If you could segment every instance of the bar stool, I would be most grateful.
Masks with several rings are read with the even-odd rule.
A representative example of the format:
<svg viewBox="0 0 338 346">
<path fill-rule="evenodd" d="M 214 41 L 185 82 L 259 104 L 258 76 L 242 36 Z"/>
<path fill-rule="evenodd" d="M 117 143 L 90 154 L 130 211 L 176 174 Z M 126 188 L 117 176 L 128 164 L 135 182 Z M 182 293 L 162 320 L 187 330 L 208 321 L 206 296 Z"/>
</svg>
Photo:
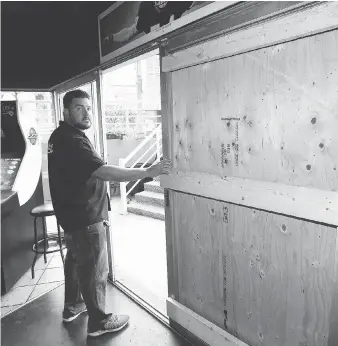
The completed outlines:
<svg viewBox="0 0 338 346">
<path fill-rule="evenodd" d="M 52 204 L 44 204 L 36 207 L 32 209 L 30 213 L 34 218 L 34 240 L 33 251 L 35 252 L 35 256 L 32 265 L 31 269 L 32 273 L 32 277 L 34 280 L 35 275 L 34 271 L 34 267 L 38 256 L 38 254 L 44 254 L 44 262 L 47 263 L 47 254 L 56 252 L 60 251 L 61 257 L 64 265 L 64 258 L 63 249 L 67 248 L 65 247 L 63 236 L 62 238 L 61 235 L 60 226 L 57 221 L 58 236 L 51 236 L 47 237 L 45 218 L 49 216 L 54 216 L 54 210 Z M 43 239 L 38 241 L 37 228 L 37 221 L 38 217 L 42 219 L 43 231 Z M 57 240 L 58 244 L 47 250 L 49 247 L 49 240 Z M 43 242 L 43 250 L 38 246 Z"/>
</svg>

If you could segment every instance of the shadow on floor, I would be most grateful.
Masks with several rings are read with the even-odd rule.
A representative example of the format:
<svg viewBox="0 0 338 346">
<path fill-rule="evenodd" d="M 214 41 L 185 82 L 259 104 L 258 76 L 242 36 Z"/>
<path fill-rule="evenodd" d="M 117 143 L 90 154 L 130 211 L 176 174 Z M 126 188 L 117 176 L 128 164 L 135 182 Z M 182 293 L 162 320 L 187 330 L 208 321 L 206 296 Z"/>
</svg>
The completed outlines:
<svg viewBox="0 0 338 346">
<path fill-rule="evenodd" d="M 24 306 L 20 309 L 4 317 L 1 321 L 1 337 L 3 346 L 45 346 L 50 345 L 57 346 L 61 345 L 66 346 L 94 345 L 107 346 L 124 346 L 128 345 L 133 346 L 183 346 L 191 344 L 166 327 L 145 311 L 117 289 L 109 283 L 107 293 L 107 312 L 130 315 L 131 319 L 128 327 L 117 333 L 108 334 L 95 338 L 87 338 L 87 321 L 88 317 L 85 313 L 79 317 L 74 321 L 68 324 L 62 322 L 62 315 L 64 295 L 64 285 L 60 286 L 43 296 Z"/>
</svg>

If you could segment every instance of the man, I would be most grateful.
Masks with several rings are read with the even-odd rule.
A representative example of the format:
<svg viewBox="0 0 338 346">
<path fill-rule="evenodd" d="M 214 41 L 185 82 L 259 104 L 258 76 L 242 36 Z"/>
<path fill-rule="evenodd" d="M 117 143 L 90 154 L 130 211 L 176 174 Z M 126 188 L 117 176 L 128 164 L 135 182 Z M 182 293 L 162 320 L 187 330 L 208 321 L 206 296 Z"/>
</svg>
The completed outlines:
<svg viewBox="0 0 338 346">
<path fill-rule="evenodd" d="M 142 1 L 140 4 L 137 16 L 134 23 L 129 27 L 123 29 L 116 33 L 111 33 L 104 38 L 104 44 L 113 43 L 124 43 L 128 41 L 133 37 L 143 32 L 147 34 L 151 31 L 151 27 L 158 25 L 161 27 L 167 24 L 172 20 L 175 20 L 179 18 L 188 10 L 193 6 L 194 2 L 192 1 Z"/>
<path fill-rule="evenodd" d="M 129 320 L 129 316 L 109 314 L 105 312 L 105 297 L 108 271 L 106 241 L 106 227 L 108 227 L 108 203 L 106 185 L 106 181 L 133 181 L 147 177 L 155 177 L 161 174 L 168 174 L 171 168 L 170 160 L 164 160 L 146 169 L 130 169 L 107 165 L 102 160 L 95 151 L 91 143 L 83 131 L 91 127 L 91 104 L 88 94 L 80 89 L 66 93 L 63 100 L 64 108 L 64 120 L 50 137 L 48 145 L 48 166 L 51 197 L 56 217 L 59 223 L 64 230 L 67 249 L 67 253 L 65 261 L 65 304 L 63 314 L 63 322 L 70 322 L 82 313 L 88 310 L 88 335 L 94 337 L 109 332 L 117 331 L 126 326 Z"/>
</svg>

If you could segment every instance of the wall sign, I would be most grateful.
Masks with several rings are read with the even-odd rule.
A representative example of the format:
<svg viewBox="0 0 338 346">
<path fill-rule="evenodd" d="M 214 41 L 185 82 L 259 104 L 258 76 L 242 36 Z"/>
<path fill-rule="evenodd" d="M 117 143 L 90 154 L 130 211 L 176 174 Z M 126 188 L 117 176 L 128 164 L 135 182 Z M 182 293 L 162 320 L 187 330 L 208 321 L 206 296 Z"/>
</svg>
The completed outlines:
<svg viewBox="0 0 338 346">
<path fill-rule="evenodd" d="M 30 128 L 29 132 L 28 137 L 27 137 L 31 144 L 34 145 L 35 145 L 38 139 L 38 135 L 36 130 L 34 128 Z"/>
</svg>

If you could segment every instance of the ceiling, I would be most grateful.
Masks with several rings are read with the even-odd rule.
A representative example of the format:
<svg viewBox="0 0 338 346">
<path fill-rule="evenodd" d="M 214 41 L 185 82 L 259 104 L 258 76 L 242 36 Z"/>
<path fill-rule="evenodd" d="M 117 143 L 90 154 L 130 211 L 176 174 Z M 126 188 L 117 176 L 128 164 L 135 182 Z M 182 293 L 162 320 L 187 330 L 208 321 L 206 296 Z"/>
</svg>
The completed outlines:
<svg viewBox="0 0 338 346">
<path fill-rule="evenodd" d="M 1 1 L 1 88 L 17 88 L 48 88 L 97 66 L 99 62 L 98 29 L 97 16 L 115 2 L 109 1 L 12 1 Z"/>
</svg>

